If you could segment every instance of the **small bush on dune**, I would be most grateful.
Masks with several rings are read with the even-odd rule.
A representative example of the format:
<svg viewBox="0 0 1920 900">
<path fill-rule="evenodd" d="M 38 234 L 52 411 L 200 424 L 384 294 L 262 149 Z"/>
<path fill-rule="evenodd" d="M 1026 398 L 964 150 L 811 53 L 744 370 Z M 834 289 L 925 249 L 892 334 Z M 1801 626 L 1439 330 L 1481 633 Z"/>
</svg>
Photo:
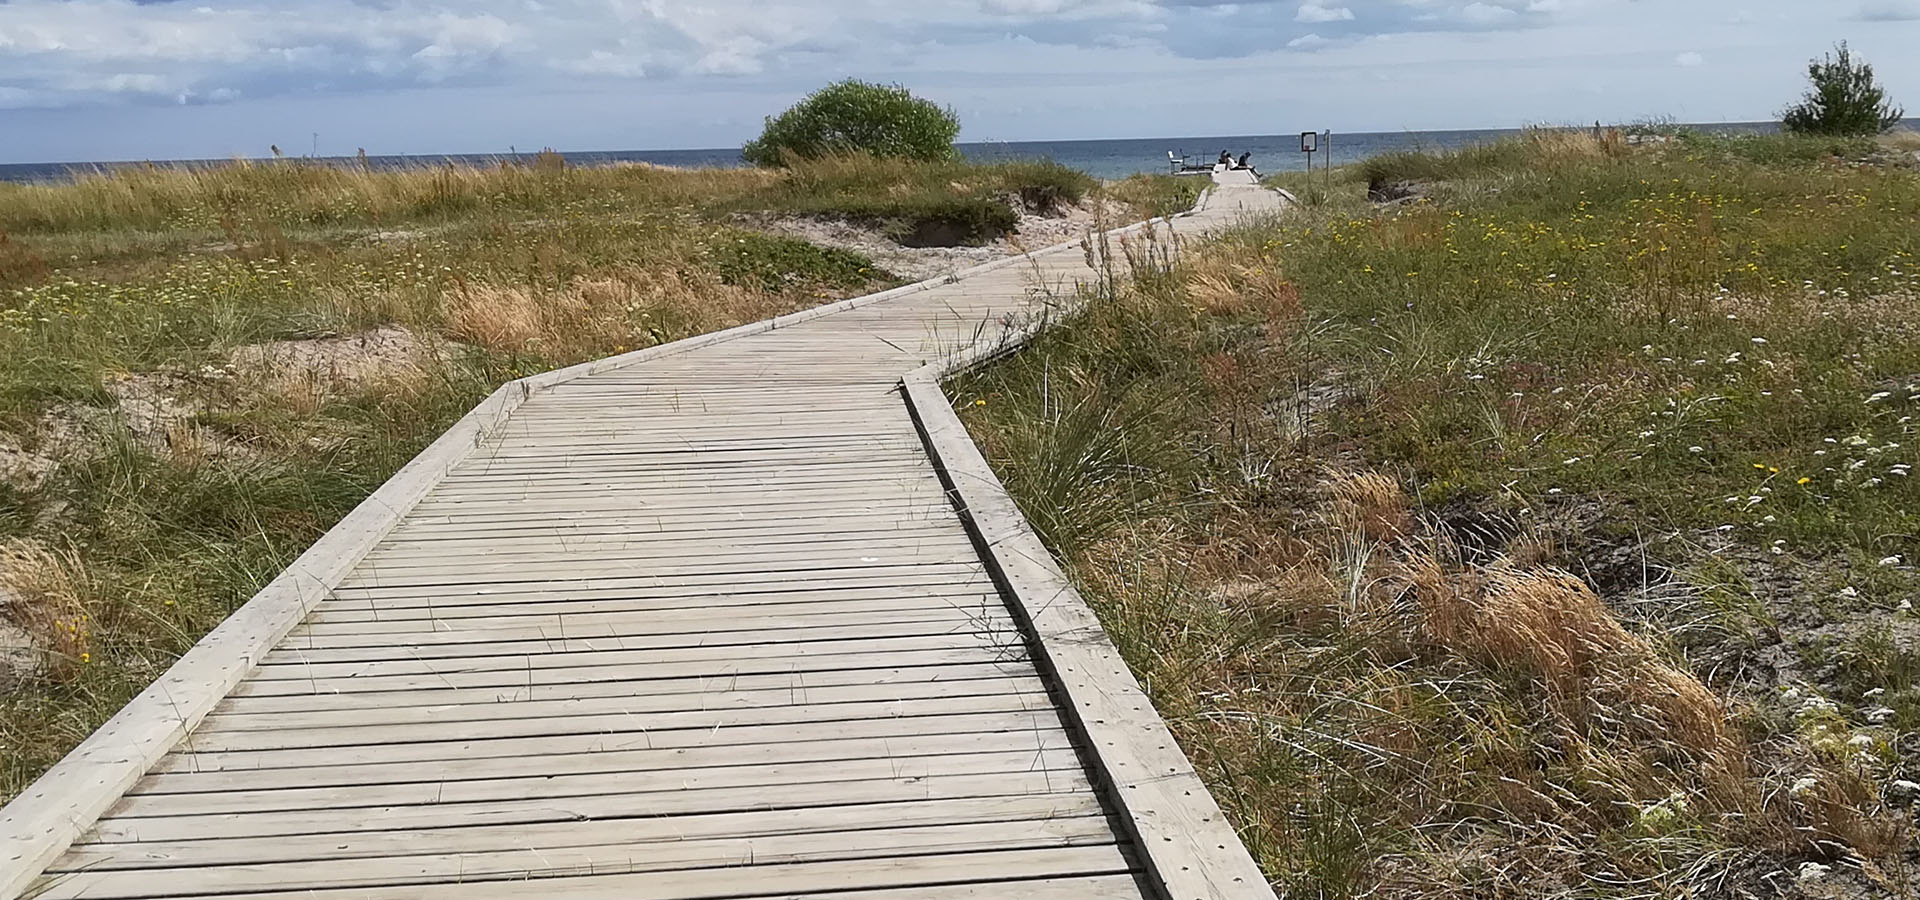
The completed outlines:
<svg viewBox="0 0 1920 900">
<path fill-rule="evenodd" d="M 1875 80 L 1872 67 L 1864 62 L 1856 62 L 1847 44 L 1842 41 L 1833 52 L 1808 63 L 1810 89 L 1803 100 L 1782 112 L 1782 125 L 1788 132 L 1832 136 L 1869 136 L 1890 131 L 1900 122 L 1905 112 L 1890 102 L 1884 90 Z"/>
<path fill-rule="evenodd" d="M 843 218 L 876 225 L 897 241 L 910 246 L 948 246 L 984 243 L 1007 234 L 1019 224 L 1020 208 L 1049 213 L 1084 200 L 1096 186 L 1091 176 L 1049 161 L 973 165 L 956 162 L 921 162 L 854 154 L 794 162 L 787 177 L 748 201 L 803 215 Z"/>
<path fill-rule="evenodd" d="M 1129 207 L 1141 218 L 1172 215 L 1190 210 L 1198 198 L 1202 185 L 1200 179 L 1175 177 L 1168 175 L 1132 175 L 1107 186 L 1107 196 Z"/>
<path fill-rule="evenodd" d="M 954 141 L 960 129 L 953 111 L 916 97 L 902 86 L 876 84 L 850 79 L 818 90 L 777 117 L 768 117 L 763 134 L 743 147 L 743 158 L 760 166 L 785 166 L 792 161 L 851 154 L 941 162 L 954 158 Z"/>
<path fill-rule="evenodd" d="M 718 273 L 727 284 L 753 286 L 772 292 L 799 286 L 823 286 L 845 289 L 855 288 L 891 277 L 866 257 L 850 251 L 821 247 L 801 240 L 741 231 L 729 241 L 723 239 L 709 251 Z"/>
<path fill-rule="evenodd" d="M 1092 190 L 1097 182 L 1086 174 L 1050 160 L 1035 160 L 1001 164 L 992 168 L 1001 187 L 1017 194 L 1024 209 L 1043 214 L 1055 214 L 1064 207 L 1079 204 Z"/>
</svg>

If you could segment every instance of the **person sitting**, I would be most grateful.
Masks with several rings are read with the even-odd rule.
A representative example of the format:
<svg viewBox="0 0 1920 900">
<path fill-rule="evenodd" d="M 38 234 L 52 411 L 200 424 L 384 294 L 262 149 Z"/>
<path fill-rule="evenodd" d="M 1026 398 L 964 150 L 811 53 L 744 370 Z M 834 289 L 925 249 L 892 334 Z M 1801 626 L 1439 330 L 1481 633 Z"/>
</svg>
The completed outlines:
<svg viewBox="0 0 1920 900">
<path fill-rule="evenodd" d="M 1225 167 L 1231 167 L 1233 158 L 1228 150 L 1223 149 L 1220 153 L 1218 159 L 1218 165 Z"/>
<path fill-rule="evenodd" d="M 1235 169 L 1248 170 L 1252 168 L 1249 164 L 1251 152 L 1244 152 L 1238 159 L 1234 167 Z"/>
</svg>

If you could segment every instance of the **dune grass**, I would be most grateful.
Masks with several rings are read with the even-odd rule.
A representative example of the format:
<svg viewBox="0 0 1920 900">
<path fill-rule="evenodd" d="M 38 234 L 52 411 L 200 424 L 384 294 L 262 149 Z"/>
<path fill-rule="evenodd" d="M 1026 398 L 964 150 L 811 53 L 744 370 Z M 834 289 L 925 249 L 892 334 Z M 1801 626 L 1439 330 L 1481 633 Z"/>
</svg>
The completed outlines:
<svg viewBox="0 0 1920 900">
<path fill-rule="evenodd" d="M 952 384 L 962 415 L 1043 537 L 1059 553 L 1277 886 L 1298 897 L 1483 897 L 1912 896 L 1920 705 L 1913 435 L 1920 352 L 1907 324 L 1920 315 L 1920 179 L 1911 167 L 1811 152 L 1795 139 L 1681 139 L 1636 149 L 1578 134 L 1541 134 L 1457 154 L 1389 159 L 1346 174 L 1321 204 L 1233 230 L 1043 336 L 1029 350 Z M 1424 181 L 1424 197 L 1374 210 L 1363 193 L 1374 176 Z"/>
</svg>

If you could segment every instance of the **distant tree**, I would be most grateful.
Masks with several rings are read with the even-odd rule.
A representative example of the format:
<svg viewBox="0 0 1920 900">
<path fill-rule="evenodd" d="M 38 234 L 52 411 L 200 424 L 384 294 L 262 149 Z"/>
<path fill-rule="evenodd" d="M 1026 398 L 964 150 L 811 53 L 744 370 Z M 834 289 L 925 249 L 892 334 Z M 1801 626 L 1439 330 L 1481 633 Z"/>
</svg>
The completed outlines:
<svg viewBox="0 0 1920 900">
<path fill-rule="evenodd" d="M 1808 73 L 1811 87 L 1803 100 L 1782 112 L 1782 125 L 1790 132 L 1821 135 L 1852 136 L 1880 134 L 1891 129 L 1903 118 L 1904 110 L 1891 104 L 1882 88 L 1875 81 L 1872 67 L 1864 62 L 1855 62 L 1846 43 L 1840 42 L 1833 53 L 1809 62 Z"/>
<path fill-rule="evenodd" d="M 762 135 L 744 146 L 743 155 L 748 162 L 764 166 L 782 166 L 789 157 L 809 159 L 844 153 L 867 153 L 875 156 L 934 161 L 952 159 L 959 123 L 953 111 L 912 95 L 906 88 L 847 79 L 818 90 L 777 117 L 767 117 Z"/>
</svg>

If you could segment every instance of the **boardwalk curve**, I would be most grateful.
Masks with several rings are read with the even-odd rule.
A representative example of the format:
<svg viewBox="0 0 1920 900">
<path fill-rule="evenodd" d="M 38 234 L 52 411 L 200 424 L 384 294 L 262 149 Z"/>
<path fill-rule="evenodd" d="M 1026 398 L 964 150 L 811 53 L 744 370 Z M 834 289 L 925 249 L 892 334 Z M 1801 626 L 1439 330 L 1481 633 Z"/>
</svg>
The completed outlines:
<svg viewBox="0 0 1920 900">
<path fill-rule="evenodd" d="M 0 897 L 643 898 L 1271 898 L 1258 871 L 1100 629 L 980 458 L 938 387 L 940 378 L 1019 342 L 1075 283 L 1099 278 L 1099 245 L 1199 233 L 1279 202 L 1254 184 L 1219 184 L 1193 212 L 888 292 L 511 383 L 483 402 L 1 814 Z"/>
</svg>

